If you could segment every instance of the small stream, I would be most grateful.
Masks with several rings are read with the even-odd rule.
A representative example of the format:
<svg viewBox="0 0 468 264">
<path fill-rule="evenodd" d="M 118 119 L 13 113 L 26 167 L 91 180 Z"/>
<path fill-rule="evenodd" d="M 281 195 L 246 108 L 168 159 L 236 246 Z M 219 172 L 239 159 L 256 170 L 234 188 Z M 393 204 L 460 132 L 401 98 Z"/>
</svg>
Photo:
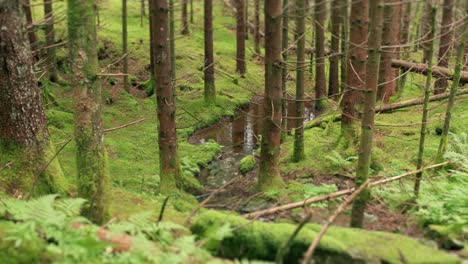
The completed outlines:
<svg viewBox="0 0 468 264">
<path fill-rule="evenodd" d="M 218 155 L 207 167 L 203 168 L 199 176 L 200 181 L 206 188 L 218 188 L 239 174 L 239 170 L 240 160 L 244 157 L 254 153 L 258 146 L 260 137 L 263 131 L 263 124 L 262 120 L 263 112 L 263 96 L 255 96 L 251 101 L 248 106 L 238 109 L 234 117 L 224 119 L 213 125 L 195 132 L 188 140 L 190 144 L 202 144 L 210 140 L 213 140 L 224 147 Z M 312 102 L 305 102 L 305 122 L 312 120 L 314 117 Z M 295 110 L 295 101 L 288 101 L 287 112 L 287 117 L 293 117 Z M 293 127 L 293 122 L 288 122 L 288 133 Z"/>
</svg>

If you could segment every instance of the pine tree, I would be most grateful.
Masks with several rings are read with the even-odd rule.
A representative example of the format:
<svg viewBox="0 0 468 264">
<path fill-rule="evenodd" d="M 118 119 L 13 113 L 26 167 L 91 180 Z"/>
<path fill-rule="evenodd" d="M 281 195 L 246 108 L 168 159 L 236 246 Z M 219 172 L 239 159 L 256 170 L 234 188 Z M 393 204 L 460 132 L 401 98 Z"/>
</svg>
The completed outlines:
<svg viewBox="0 0 468 264">
<path fill-rule="evenodd" d="M 316 103 L 315 108 L 320 110 L 323 106 L 323 100 L 326 96 L 326 88 L 325 65 L 325 30 L 326 8 L 326 0 L 317 0 L 315 4 L 315 30 L 316 38 L 315 45 L 316 57 L 315 64 L 316 62 L 315 95 Z"/>
<path fill-rule="evenodd" d="M 55 23 L 53 11 L 53 7 L 52 0 L 44 0 L 44 21 L 45 19 L 44 29 L 46 44 L 46 63 L 48 74 L 49 80 L 54 82 L 58 80 L 58 77 L 56 69 L 56 53 L 54 45 L 55 45 L 55 36 L 54 23 Z"/>
<path fill-rule="evenodd" d="M 214 66 L 213 43 L 213 25 L 212 9 L 213 5 L 212 0 L 204 0 L 204 43 L 205 55 L 204 78 L 204 94 L 206 102 L 214 102 L 216 98 L 215 82 L 214 71 Z"/>
<path fill-rule="evenodd" d="M 246 72 L 245 49 L 245 36 L 246 32 L 245 31 L 244 4 L 244 0 L 236 0 L 236 42 L 236 72 L 243 76 Z"/>
<path fill-rule="evenodd" d="M 440 29 L 441 35 L 440 40 L 438 57 L 437 64 L 439 66 L 447 68 L 449 66 L 450 50 L 452 43 L 453 12 L 454 6 L 454 0 L 444 0 L 443 5 L 443 9 L 442 20 Z M 440 76 L 436 81 L 434 87 L 434 94 L 439 94 L 445 92 L 448 85 L 448 81 L 444 76 Z"/>
<path fill-rule="evenodd" d="M 188 0 L 182 0 L 182 27 L 181 34 L 185 35 L 189 34 L 188 16 Z"/>
<path fill-rule="evenodd" d="M 340 42 L 341 13 L 340 7 L 341 3 L 342 5 L 341 0 L 333 0 L 331 10 L 331 25 L 332 29 L 331 36 L 331 45 L 330 52 L 331 50 L 331 55 L 329 59 L 330 63 L 329 76 L 329 85 L 328 96 L 334 99 L 334 100 L 338 100 L 339 96 L 339 62 L 340 58 L 338 54 L 340 52 L 339 48 Z"/>
</svg>

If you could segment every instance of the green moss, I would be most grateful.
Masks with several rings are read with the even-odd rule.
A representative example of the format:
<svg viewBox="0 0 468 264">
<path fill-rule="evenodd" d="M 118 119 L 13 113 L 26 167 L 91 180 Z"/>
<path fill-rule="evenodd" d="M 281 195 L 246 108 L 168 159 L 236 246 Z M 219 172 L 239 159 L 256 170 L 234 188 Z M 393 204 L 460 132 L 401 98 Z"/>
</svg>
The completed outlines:
<svg viewBox="0 0 468 264">
<path fill-rule="evenodd" d="M 250 171 L 255 167 L 256 163 L 256 159 L 254 155 L 249 155 L 241 159 L 239 169 L 242 174 L 245 174 Z"/>
<path fill-rule="evenodd" d="M 411 238 L 395 234 L 357 229 L 334 227 L 330 227 L 318 246 L 314 259 L 319 263 L 401 263 L 401 255 L 405 257 L 408 263 L 426 263 L 429 255 L 432 263 L 459 263 L 459 259 L 452 255 L 426 246 Z M 254 221 L 253 222 L 230 213 L 211 211 L 202 212 L 195 220 L 191 228 L 192 232 L 198 235 L 199 239 L 203 238 L 212 227 L 220 227 L 228 222 L 234 229 L 233 235 L 222 240 L 216 252 L 224 257 L 235 258 L 243 258 L 269 260 L 274 260 L 276 252 L 283 242 L 287 240 L 295 229 L 295 225 L 283 223 L 274 224 Z M 292 243 L 291 248 L 285 259 L 285 263 L 292 263 L 299 260 L 319 231 L 322 226 L 315 224 L 307 224 Z"/>
</svg>

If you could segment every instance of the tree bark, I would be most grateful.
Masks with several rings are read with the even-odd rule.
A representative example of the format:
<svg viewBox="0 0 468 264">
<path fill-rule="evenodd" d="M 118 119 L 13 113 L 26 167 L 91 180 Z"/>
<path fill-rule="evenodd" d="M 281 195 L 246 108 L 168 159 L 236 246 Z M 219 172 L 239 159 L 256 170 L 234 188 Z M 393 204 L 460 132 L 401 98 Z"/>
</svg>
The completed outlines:
<svg viewBox="0 0 468 264">
<path fill-rule="evenodd" d="M 283 0 L 282 5 L 283 14 L 282 15 L 282 60 L 283 58 L 282 65 L 282 72 L 281 70 L 282 77 L 281 81 L 282 87 L 282 94 L 283 98 L 281 108 L 282 106 L 282 121 L 281 123 L 282 133 L 281 139 L 285 139 L 288 133 L 288 121 L 287 117 L 288 113 L 287 101 L 283 99 L 287 98 L 287 85 L 288 67 L 287 63 L 288 59 L 288 53 L 287 51 L 289 47 L 289 20 L 290 4 L 288 0 Z"/>
<path fill-rule="evenodd" d="M 399 68 L 405 71 L 409 71 L 427 75 L 429 74 L 428 68 L 427 64 L 407 62 L 408 61 L 397 60 L 393 59 L 392 62 L 392 67 Z M 452 80 L 454 75 L 451 69 L 437 66 L 433 66 L 431 72 L 432 76 L 438 78 L 441 76 L 449 80 Z M 460 74 L 460 81 L 463 85 L 468 82 L 468 71 L 462 71 Z"/>
<path fill-rule="evenodd" d="M 213 44 L 212 7 L 212 0 L 204 0 L 204 43 L 205 55 L 204 78 L 204 92 L 206 102 L 214 102 L 216 99 L 215 81 L 214 74 L 214 65 Z"/>
<path fill-rule="evenodd" d="M 326 88 L 325 65 L 325 32 L 324 28 L 326 16 L 326 0 L 317 0 L 315 4 L 315 29 L 316 39 L 315 43 L 316 57 L 315 63 L 316 63 L 315 93 L 315 97 L 316 101 L 315 108 L 319 110 L 322 108 L 324 103 L 323 100 L 326 96 Z"/>
<path fill-rule="evenodd" d="M 168 7 L 167 0 L 151 0 L 151 5 L 150 12 L 152 27 L 155 31 L 151 40 L 151 47 L 153 56 L 150 61 L 153 64 L 152 79 L 155 80 L 155 88 L 157 100 L 158 134 L 159 155 L 160 165 L 160 192 L 165 193 L 169 193 L 178 188 L 183 188 L 178 153 L 178 147 L 175 118 L 175 107 L 174 88 L 171 80 L 170 51 L 168 43 Z"/>
<path fill-rule="evenodd" d="M 129 91 L 128 78 L 128 46 L 127 42 L 128 38 L 127 29 L 127 0 L 122 0 L 122 51 L 124 56 L 123 59 L 123 74 L 125 74 L 123 77 L 123 85 L 124 89 L 127 93 L 131 92 Z"/>
<path fill-rule="evenodd" d="M 174 15 L 175 11 L 174 6 L 174 0 L 169 0 L 169 38 L 171 65 L 171 76 L 174 87 L 175 85 L 176 76 L 176 72 L 175 43 L 175 24 Z"/>
<path fill-rule="evenodd" d="M 438 61 L 437 65 L 441 67 L 448 67 L 449 63 L 450 55 L 450 51 L 452 43 L 453 27 L 453 18 L 454 0 L 444 0 L 443 5 L 443 12 L 440 32 L 441 32 L 438 57 Z M 434 94 L 439 94 L 445 92 L 448 85 L 448 80 L 444 76 L 440 76 L 436 81 L 434 87 Z"/>
<path fill-rule="evenodd" d="M 97 223 L 104 223 L 109 216 L 109 186 L 110 182 L 108 170 L 107 157 L 104 141 L 101 113 L 101 87 L 100 80 L 96 75 L 99 69 L 96 46 L 97 46 L 94 0 L 68 0 L 68 23 L 69 47 L 71 66 L 71 76 L 74 92 L 73 99 L 74 107 L 75 129 L 74 135 L 77 148 L 78 195 L 89 200 L 89 207 L 85 208 L 84 214 Z"/>
<path fill-rule="evenodd" d="M 245 25 L 244 10 L 245 12 L 244 5 L 244 0 L 235 0 L 237 4 L 236 7 L 236 45 L 237 49 L 236 56 L 236 72 L 243 76 L 246 72 L 245 51 Z"/>
<path fill-rule="evenodd" d="M 56 68 L 56 54 L 54 46 L 55 42 L 54 20 L 52 0 L 44 0 L 44 18 L 45 22 L 44 29 L 46 44 L 47 48 L 46 53 L 47 54 L 46 61 L 46 66 L 48 73 L 49 80 L 55 82 L 58 78 Z"/>
<path fill-rule="evenodd" d="M 254 37 L 255 49 L 254 47 L 255 53 L 259 56 L 261 56 L 260 44 L 261 40 L 260 29 L 260 0 L 254 0 Z"/>
<path fill-rule="evenodd" d="M 193 4 L 193 0 L 190 0 L 190 23 L 193 24 L 194 24 L 194 13 Z"/>
<path fill-rule="evenodd" d="M 49 137 L 46 118 L 33 67 L 33 58 L 27 32 L 27 26 L 20 0 L 13 1 L 0 1 L 0 135 L 0 164 L 12 164 L 0 170 L 1 190 L 7 193 L 23 196 L 28 195 L 39 195 L 51 193 L 64 193 L 66 189 L 66 182 L 60 164 L 56 159 L 52 160 L 55 151 Z"/>
<path fill-rule="evenodd" d="M 410 43 L 412 34 L 412 2 L 410 1 L 405 2 L 403 5 L 401 35 L 401 44 L 406 44 Z M 401 75 L 398 86 L 398 95 L 404 94 L 403 93 L 406 83 L 407 76 L 402 69 Z M 407 61 L 410 57 L 410 47 L 403 47 L 402 58 Z"/>
<path fill-rule="evenodd" d="M 33 21 L 30 4 L 30 0 L 24 0 L 22 8 L 23 8 L 23 12 L 25 13 L 26 21 L 27 25 L 26 30 L 28 32 L 28 36 L 29 42 L 31 46 L 31 49 L 33 53 L 32 55 L 35 56 L 35 51 L 37 48 L 37 39 L 35 31 L 36 31 Z"/>
<path fill-rule="evenodd" d="M 304 13 L 305 7 L 304 0 L 296 0 L 296 31 L 298 36 L 297 45 L 296 79 L 296 100 L 295 105 L 296 109 L 295 118 L 295 134 L 293 157 L 293 161 L 297 162 L 302 160 L 305 158 L 304 149 L 304 126 L 303 128 L 304 120 L 304 92 L 305 70 L 305 11 Z"/>
<path fill-rule="evenodd" d="M 265 97 L 263 105 L 264 111 L 264 131 L 262 136 L 260 166 L 258 180 L 258 190 L 266 190 L 285 186 L 280 174 L 279 167 L 280 147 L 281 129 L 282 109 L 281 107 L 282 99 L 281 78 L 282 80 L 281 69 L 282 64 L 281 57 L 281 19 L 282 11 L 281 0 L 265 0 L 264 4 L 265 16 L 265 47 L 266 51 L 265 58 Z"/>
<path fill-rule="evenodd" d="M 244 16 L 245 22 L 244 21 L 245 30 L 245 39 L 248 40 L 249 38 L 249 15 L 248 11 L 249 1 L 247 0 L 245 0 L 244 5 Z"/>
<path fill-rule="evenodd" d="M 354 126 L 354 120 L 356 116 L 355 104 L 360 104 L 363 100 L 362 91 L 364 87 L 364 81 L 366 78 L 366 68 L 367 52 L 366 52 L 368 28 L 368 11 L 369 4 L 368 0 L 364 0 L 360 1 L 353 1 L 351 6 L 350 25 L 350 34 L 346 66 L 347 70 L 346 79 L 347 83 L 343 98 L 342 127 L 342 133 L 347 140 L 351 140 L 355 137 Z"/>
<path fill-rule="evenodd" d="M 427 73 L 424 94 L 423 111 L 421 124 L 420 135 L 419 147 L 417 161 L 417 171 L 423 167 L 423 160 L 425 139 L 427 131 L 427 125 L 428 107 L 432 77 L 432 59 L 434 52 L 434 42 L 433 38 L 430 42 L 427 56 L 428 60 L 428 71 Z M 435 35 L 436 25 L 435 27 L 436 21 L 437 7 L 433 5 L 431 12 L 431 28 L 430 35 L 433 36 Z M 416 198 L 418 197 L 419 193 L 420 186 L 420 182 L 422 177 L 422 172 L 416 174 L 414 189 L 414 193 Z"/>
<path fill-rule="evenodd" d="M 145 1 L 147 0 L 141 0 L 140 5 L 140 26 L 143 27 L 143 23 L 145 15 Z"/>
<path fill-rule="evenodd" d="M 432 34 L 431 27 L 431 14 L 433 6 L 435 6 L 435 0 L 425 0 L 427 1 L 423 1 L 423 12 L 421 20 L 420 31 L 420 35 L 419 33 L 422 42 L 421 42 L 420 46 L 423 50 L 423 58 L 422 63 L 427 63 L 429 59 L 433 58 L 429 56 L 431 39 L 436 35 L 430 35 Z"/>
<path fill-rule="evenodd" d="M 189 34 L 188 16 L 188 5 L 187 1 L 189 0 L 182 0 L 182 27 L 181 34 L 185 35 Z M 149 0 L 151 1 L 153 0 Z"/>
<path fill-rule="evenodd" d="M 340 9 L 341 17 L 341 56 L 341 64 L 340 71 L 341 75 L 340 82 L 341 80 L 340 88 L 340 92 L 343 93 L 346 89 L 347 77 L 347 60 L 348 42 L 349 20 L 349 14 L 348 16 L 349 11 L 348 8 L 349 4 L 349 0 L 342 0 L 342 5 Z"/>
<path fill-rule="evenodd" d="M 328 96 L 334 99 L 335 101 L 339 99 L 339 64 L 340 56 L 338 55 L 340 51 L 339 49 L 340 39 L 341 15 L 340 5 L 343 4 L 341 0 L 333 0 L 332 4 L 331 21 L 332 32 L 331 33 L 331 48 L 330 50 L 331 54 L 329 57 L 330 64 L 329 75 L 329 85 Z"/>
<path fill-rule="evenodd" d="M 368 59 L 366 67 L 366 86 L 364 91 L 365 97 L 363 115 L 361 123 L 361 134 L 358 161 L 356 172 L 355 185 L 355 190 L 363 184 L 368 182 L 371 155 L 372 151 L 374 126 L 376 96 L 379 79 L 379 70 L 381 54 L 381 49 L 383 21 L 383 0 L 375 0 L 370 2 L 369 12 L 370 18 L 369 28 L 370 26 L 368 46 Z M 364 212 L 371 193 L 366 187 L 358 196 L 353 203 L 351 218 L 351 227 L 363 227 Z"/>
</svg>

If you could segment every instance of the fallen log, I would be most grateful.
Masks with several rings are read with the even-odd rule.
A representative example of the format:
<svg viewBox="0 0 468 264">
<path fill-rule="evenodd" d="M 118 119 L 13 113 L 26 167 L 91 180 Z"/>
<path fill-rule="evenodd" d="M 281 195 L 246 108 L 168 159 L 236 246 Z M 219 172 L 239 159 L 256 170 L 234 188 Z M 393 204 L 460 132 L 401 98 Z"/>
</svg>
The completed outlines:
<svg viewBox="0 0 468 264">
<path fill-rule="evenodd" d="M 270 215 L 279 212 L 293 209 L 301 207 L 314 203 L 327 200 L 334 198 L 340 197 L 354 192 L 355 188 L 350 188 L 331 193 L 326 195 L 315 197 L 310 198 L 303 201 L 291 203 L 284 205 L 270 208 L 242 215 L 242 217 L 250 219 L 251 218 L 257 218 L 261 216 Z M 452 163 L 449 161 L 447 162 L 441 163 L 433 165 L 410 172 L 396 176 L 376 181 L 370 183 L 369 186 L 370 187 L 381 185 L 407 177 L 416 174 L 425 170 L 437 168 Z"/>
<path fill-rule="evenodd" d="M 397 68 L 399 68 L 405 71 L 409 71 L 422 74 L 427 75 L 427 65 L 422 63 L 417 63 L 409 62 L 401 60 L 393 59 L 391 63 L 392 67 Z M 453 77 L 453 70 L 448 68 L 437 66 L 433 66 L 432 71 L 432 75 L 435 77 L 440 77 L 442 76 L 446 78 L 451 80 Z M 468 82 L 468 71 L 462 71 L 461 74 L 460 83 L 464 84 Z"/>
</svg>

